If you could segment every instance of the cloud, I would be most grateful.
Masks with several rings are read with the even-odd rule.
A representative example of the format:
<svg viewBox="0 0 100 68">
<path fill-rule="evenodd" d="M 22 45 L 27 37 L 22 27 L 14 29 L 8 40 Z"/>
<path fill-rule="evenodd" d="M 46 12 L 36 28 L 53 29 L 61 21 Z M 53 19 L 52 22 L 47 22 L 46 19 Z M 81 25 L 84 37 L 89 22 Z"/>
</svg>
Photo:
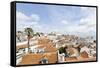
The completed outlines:
<svg viewBox="0 0 100 68">
<path fill-rule="evenodd" d="M 88 11 L 88 15 L 84 18 L 80 19 L 80 24 L 78 25 L 82 26 L 86 26 L 87 28 L 86 29 L 90 31 L 96 31 L 96 9 L 94 8 L 87 8 L 89 9 L 85 9 L 85 12 L 87 10 Z"/>
<path fill-rule="evenodd" d="M 81 34 L 83 33 L 83 35 L 86 35 L 86 36 L 93 36 L 94 35 L 96 36 L 96 9 L 95 8 L 81 8 L 82 12 L 85 12 L 83 14 L 85 13 L 87 15 L 79 20 L 78 22 L 80 23 L 76 27 L 74 27 L 74 31 L 75 31 Z M 75 28 L 77 28 L 75 29 Z"/>
<path fill-rule="evenodd" d="M 39 21 L 40 19 L 41 18 L 37 15 L 35 14 L 33 14 L 30 16 L 33 21 Z"/>
<path fill-rule="evenodd" d="M 17 11 L 16 17 L 17 16 L 16 20 L 17 22 L 17 30 L 24 30 L 24 28 L 29 27 L 34 28 L 32 29 L 36 28 L 34 29 L 40 29 L 41 27 L 39 24 L 39 20 L 40 20 L 39 16 L 37 14 L 33 14 L 29 16 L 21 12 Z"/>
<path fill-rule="evenodd" d="M 78 7 L 75 11 L 69 11 L 73 14 L 70 14 L 70 18 L 69 15 L 67 12 L 67 8 L 66 11 L 66 12 L 61 13 L 60 11 L 59 13 L 58 8 L 56 11 L 56 8 L 49 8 L 50 16 L 52 18 L 53 22 L 54 25 L 50 26 L 49 24 L 50 27 L 46 28 L 48 32 L 49 31 L 54 31 L 62 33 L 74 34 L 79 35 L 91 36 L 95 34 L 96 32 L 96 9 L 95 8 L 87 7 Z M 74 13 L 76 11 L 80 12 L 78 14 L 74 14 Z M 73 19 L 76 19 L 77 16 L 79 16 L 77 20 L 74 21 Z M 52 27 L 54 26 L 55 28 Z"/>
<path fill-rule="evenodd" d="M 62 20 L 61 23 L 63 24 L 67 24 L 65 25 L 69 24 L 67 20 Z"/>
<path fill-rule="evenodd" d="M 79 14 L 86 15 L 82 17 L 76 21 L 68 21 L 67 19 L 63 20 L 62 18 L 61 23 L 64 24 L 66 25 L 61 27 L 60 27 L 59 31 L 61 31 L 72 34 L 81 35 L 82 36 L 83 35 L 88 36 L 92 36 L 96 34 L 96 9 L 94 8 L 83 7 L 79 10 L 81 10 Z M 58 13 L 58 14 L 62 15 L 59 13 Z M 63 16 L 64 16 L 64 15 L 63 14 Z M 66 15 L 65 16 L 66 18 Z M 72 14 L 72 16 L 73 16 L 73 15 Z M 61 16 L 60 15 L 60 17 L 61 17 Z M 74 17 L 75 17 L 75 16 L 74 15 Z M 60 24 L 60 26 L 61 26 L 61 25 Z"/>
<path fill-rule="evenodd" d="M 18 22 L 19 20 L 22 21 L 26 21 L 30 20 L 30 18 L 21 12 L 19 12 L 18 13 L 18 10 L 16 14 Z"/>
<path fill-rule="evenodd" d="M 64 9 L 58 9 L 55 7 L 56 8 L 52 7 L 48 7 L 49 9 L 48 8 L 48 13 L 49 19 L 47 18 L 44 20 L 49 20 L 51 21 L 46 21 L 46 23 L 43 22 L 44 19 L 43 18 L 41 22 L 41 20 L 42 16 L 37 15 L 39 14 L 34 14 L 34 13 L 29 15 L 29 16 L 21 12 L 18 12 L 17 10 L 17 24 L 18 28 L 16 29 L 22 29 L 26 27 L 30 27 L 34 29 L 35 31 L 44 32 L 50 32 L 54 31 L 60 33 L 58 32 L 63 33 L 73 34 L 84 35 L 90 35 L 90 36 L 95 34 L 96 32 L 96 10 L 95 8 L 87 7 L 79 7 L 72 11 L 70 11 L 74 8 L 67 9 L 67 8 L 63 10 Z M 45 12 L 41 12 L 44 13 L 45 15 Z M 49 26 L 48 24 L 49 22 Z M 63 11 L 60 11 L 61 10 Z M 79 14 L 76 14 L 77 13 Z"/>
</svg>

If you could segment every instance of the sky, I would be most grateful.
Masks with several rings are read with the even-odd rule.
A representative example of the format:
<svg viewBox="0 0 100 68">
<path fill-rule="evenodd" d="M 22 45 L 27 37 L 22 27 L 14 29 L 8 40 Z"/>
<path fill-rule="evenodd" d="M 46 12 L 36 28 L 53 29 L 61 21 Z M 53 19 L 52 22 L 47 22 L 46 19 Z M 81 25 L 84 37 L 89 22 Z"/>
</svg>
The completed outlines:
<svg viewBox="0 0 100 68">
<path fill-rule="evenodd" d="M 17 25 L 16 24 L 17 30 L 18 31 L 24 31 L 25 28 L 30 27 L 35 31 L 33 32 L 39 32 L 48 33 L 53 32 L 65 34 L 73 34 L 83 36 L 96 36 L 96 8 L 94 7 L 87 7 L 71 6 L 67 6 L 55 5 L 37 4 L 21 3 L 17 3 L 16 8 L 16 17 L 17 15 L 16 19 Z"/>
</svg>

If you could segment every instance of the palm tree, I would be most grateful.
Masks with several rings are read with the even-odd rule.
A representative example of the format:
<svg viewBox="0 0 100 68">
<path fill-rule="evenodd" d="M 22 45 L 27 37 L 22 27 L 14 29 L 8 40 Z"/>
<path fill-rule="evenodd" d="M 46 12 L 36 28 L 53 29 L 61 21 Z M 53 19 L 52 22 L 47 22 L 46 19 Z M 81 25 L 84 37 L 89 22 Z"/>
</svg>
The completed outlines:
<svg viewBox="0 0 100 68">
<path fill-rule="evenodd" d="M 33 29 L 31 28 L 25 28 L 25 32 L 27 36 L 28 42 L 28 52 L 30 52 L 30 43 L 29 45 L 30 41 L 29 43 L 31 37 L 33 36 Z"/>
</svg>

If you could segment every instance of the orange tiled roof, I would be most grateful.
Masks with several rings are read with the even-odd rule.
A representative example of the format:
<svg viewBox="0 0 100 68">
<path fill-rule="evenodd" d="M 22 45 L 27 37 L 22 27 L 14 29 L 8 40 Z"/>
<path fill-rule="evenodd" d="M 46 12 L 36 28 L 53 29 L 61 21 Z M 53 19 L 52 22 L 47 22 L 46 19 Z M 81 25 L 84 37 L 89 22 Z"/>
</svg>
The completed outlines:
<svg viewBox="0 0 100 68">
<path fill-rule="evenodd" d="M 57 59 L 57 51 L 56 53 L 57 50 L 54 46 L 53 48 L 53 43 L 49 42 L 49 40 L 45 38 L 40 38 L 38 41 L 38 45 L 40 45 L 36 48 L 45 48 L 43 49 L 47 52 L 42 54 L 37 53 L 39 54 L 28 54 L 24 56 L 23 55 L 22 62 L 19 64 L 40 64 L 40 60 L 45 56 L 48 60 L 48 63 L 56 63 Z"/>
<path fill-rule="evenodd" d="M 57 59 L 57 53 L 51 53 L 53 52 L 49 53 L 39 54 L 27 54 L 23 56 L 22 61 L 18 64 L 20 65 L 27 64 L 25 65 L 30 64 L 40 64 L 40 60 L 45 56 L 48 60 L 48 63 L 56 63 Z"/>
<path fill-rule="evenodd" d="M 58 50 L 54 47 L 53 46 L 54 44 L 53 43 L 48 40 L 50 39 L 45 38 L 41 38 L 38 40 L 38 44 L 42 46 L 38 46 L 38 48 L 44 48 L 44 50 L 49 52 L 56 51 Z"/>
</svg>

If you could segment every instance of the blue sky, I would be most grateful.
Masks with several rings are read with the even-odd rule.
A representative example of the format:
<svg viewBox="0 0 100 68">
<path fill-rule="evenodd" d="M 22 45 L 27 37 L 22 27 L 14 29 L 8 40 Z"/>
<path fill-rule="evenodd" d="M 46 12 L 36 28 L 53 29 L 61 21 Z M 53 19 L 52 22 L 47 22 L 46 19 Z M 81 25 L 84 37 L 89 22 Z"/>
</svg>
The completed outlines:
<svg viewBox="0 0 100 68">
<path fill-rule="evenodd" d="M 67 6 L 51 5 L 35 4 L 21 3 L 17 3 L 17 11 L 16 9 L 17 15 L 17 30 L 24 30 L 24 28 L 29 27 L 31 27 L 34 31 L 39 32 L 43 32 L 45 33 L 55 31 L 53 32 L 68 34 L 84 35 L 89 36 L 95 36 L 96 32 L 96 8 L 90 7 L 83 7 L 71 6 Z"/>
</svg>

